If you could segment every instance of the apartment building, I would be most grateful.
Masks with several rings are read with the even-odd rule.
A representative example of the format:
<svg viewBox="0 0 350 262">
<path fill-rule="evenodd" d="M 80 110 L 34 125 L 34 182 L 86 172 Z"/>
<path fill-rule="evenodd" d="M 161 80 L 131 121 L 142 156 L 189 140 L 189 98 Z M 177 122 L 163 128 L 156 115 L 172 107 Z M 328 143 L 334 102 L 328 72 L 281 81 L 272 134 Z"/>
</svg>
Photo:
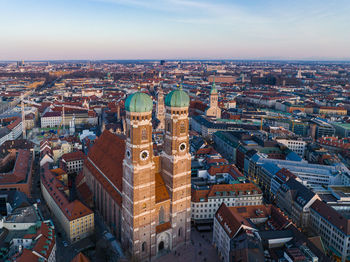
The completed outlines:
<svg viewBox="0 0 350 262">
<path fill-rule="evenodd" d="M 56 249 L 55 232 L 53 226 L 47 222 L 38 222 L 36 225 L 31 227 L 22 233 L 17 235 L 11 240 L 10 245 L 10 251 L 15 253 L 12 257 L 13 261 L 24 262 L 36 262 L 40 261 L 55 262 L 56 260 Z"/>
<path fill-rule="evenodd" d="M 309 225 L 310 210 L 310 206 L 317 200 L 321 198 L 304 185 L 293 178 L 291 178 L 283 184 L 279 189 L 277 193 L 276 201 L 278 207 L 286 213 L 293 221 L 297 226 L 307 229 Z"/>
<path fill-rule="evenodd" d="M 94 232 L 94 214 L 91 210 L 78 200 L 70 201 L 68 199 L 67 192 L 68 188 L 60 181 L 56 177 L 49 169 L 48 165 L 44 165 L 44 171 L 41 175 L 41 188 L 43 196 L 48 206 L 57 219 L 61 224 L 66 234 L 71 242 L 75 242 L 84 238 L 90 235 Z"/>
<path fill-rule="evenodd" d="M 314 232 L 320 235 L 327 249 L 337 261 L 345 262 L 350 260 L 350 221 L 349 208 L 345 211 L 340 210 L 338 211 L 333 208 L 322 201 L 316 200 L 310 207 L 310 229 Z"/>
<path fill-rule="evenodd" d="M 81 151 L 77 151 L 73 152 L 62 155 L 61 163 L 62 165 L 66 170 L 69 174 L 74 173 L 78 173 L 82 170 L 84 161 L 86 159 L 86 155 Z"/>
<path fill-rule="evenodd" d="M 41 128 L 46 128 L 57 127 L 62 123 L 62 119 L 61 112 L 46 112 L 41 118 Z"/>
<path fill-rule="evenodd" d="M 194 189 L 196 188 L 192 187 L 191 194 L 191 205 L 192 221 L 195 223 L 199 223 L 202 221 L 212 221 L 217 210 L 223 202 L 228 206 L 240 206 L 261 205 L 263 199 L 261 190 L 252 183 L 240 183 L 238 184 L 222 184 L 212 185 L 211 187 L 207 186 L 206 189 L 200 188 Z"/>
<path fill-rule="evenodd" d="M 306 142 L 301 140 L 283 139 L 276 139 L 276 141 L 286 146 L 290 149 L 296 153 L 301 157 L 303 157 L 305 153 L 306 143 Z"/>
</svg>

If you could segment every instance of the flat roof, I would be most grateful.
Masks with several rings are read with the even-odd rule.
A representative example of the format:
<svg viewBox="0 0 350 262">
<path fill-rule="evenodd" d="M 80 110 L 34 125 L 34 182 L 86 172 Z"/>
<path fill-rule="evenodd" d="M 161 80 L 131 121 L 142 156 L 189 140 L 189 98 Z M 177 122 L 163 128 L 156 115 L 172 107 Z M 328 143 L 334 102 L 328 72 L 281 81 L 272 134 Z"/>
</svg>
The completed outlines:
<svg viewBox="0 0 350 262">
<path fill-rule="evenodd" d="M 349 129 L 350 131 L 350 123 L 345 123 L 333 122 L 332 125 L 333 125 L 341 127 L 345 129 Z"/>
</svg>

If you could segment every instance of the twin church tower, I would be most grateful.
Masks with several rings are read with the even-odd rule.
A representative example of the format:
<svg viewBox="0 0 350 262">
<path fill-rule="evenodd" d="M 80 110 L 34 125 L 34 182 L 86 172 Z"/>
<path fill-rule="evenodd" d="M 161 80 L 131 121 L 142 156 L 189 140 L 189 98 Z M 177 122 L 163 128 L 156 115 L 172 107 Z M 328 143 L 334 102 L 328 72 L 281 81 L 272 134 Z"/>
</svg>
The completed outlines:
<svg viewBox="0 0 350 262">
<path fill-rule="evenodd" d="M 164 104 L 158 105 L 156 114 L 160 116 L 161 127 L 164 128 L 164 140 L 163 149 L 159 155 L 154 154 L 152 139 L 152 119 L 153 101 L 147 94 L 138 92 L 128 96 L 125 103 L 126 117 L 126 130 L 125 153 L 123 163 L 122 188 L 121 225 L 121 241 L 124 248 L 130 251 L 135 259 L 141 261 L 150 261 L 154 257 L 173 249 L 190 240 L 191 206 L 191 158 L 189 152 L 189 123 L 188 114 L 190 98 L 185 91 L 180 88 L 169 93 L 165 98 Z M 163 98 L 163 93 L 160 89 L 159 95 Z"/>
<path fill-rule="evenodd" d="M 161 89 L 158 90 L 158 100 L 156 112 L 156 116 L 159 121 L 158 129 L 164 130 L 164 143 L 161 151 L 154 151 L 152 139 L 152 120 L 153 102 L 149 95 L 141 92 L 137 92 L 128 96 L 125 102 L 126 117 L 125 122 L 125 138 L 105 130 L 90 149 L 83 167 L 83 179 L 81 183 L 86 182 L 92 194 L 93 200 L 92 206 L 103 216 L 105 222 L 121 243 L 124 249 L 130 253 L 134 261 L 149 261 L 190 241 L 191 215 L 191 157 L 189 153 L 189 106 L 190 100 L 188 94 L 180 88 L 169 93 L 165 98 Z M 217 108 L 217 90 L 213 84 L 210 97 L 210 106 L 206 113 L 208 117 L 218 117 L 220 113 Z"/>
</svg>

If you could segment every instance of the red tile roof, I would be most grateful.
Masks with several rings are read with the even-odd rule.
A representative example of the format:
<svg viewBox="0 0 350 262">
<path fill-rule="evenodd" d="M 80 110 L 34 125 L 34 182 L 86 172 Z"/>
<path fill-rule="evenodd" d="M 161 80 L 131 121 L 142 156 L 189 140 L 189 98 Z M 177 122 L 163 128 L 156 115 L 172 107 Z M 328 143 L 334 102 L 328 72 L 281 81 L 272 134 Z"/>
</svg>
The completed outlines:
<svg viewBox="0 0 350 262">
<path fill-rule="evenodd" d="M 57 117 L 61 116 L 61 113 L 59 112 L 47 112 L 41 117 Z"/>
<path fill-rule="evenodd" d="M 86 159 L 86 155 L 81 151 L 74 151 L 76 152 L 67 153 L 63 155 L 62 154 L 62 159 L 67 162 L 71 161 L 84 160 Z"/>
<path fill-rule="evenodd" d="M 211 147 L 206 147 L 208 148 L 201 148 L 197 150 L 196 155 L 205 155 L 218 154 L 216 150 Z"/>
<path fill-rule="evenodd" d="M 73 202 L 69 202 L 67 196 L 63 191 L 67 187 L 61 183 L 49 169 L 48 164 L 44 164 L 44 171 L 41 178 L 41 181 L 45 188 L 62 212 L 67 218 L 70 221 L 92 214 L 93 212 L 87 207 L 78 200 L 74 200 Z"/>
<path fill-rule="evenodd" d="M 30 238 L 35 240 L 32 249 L 23 249 L 22 253 L 14 255 L 15 261 L 28 262 L 34 261 L 37 262 L 39 257 L 37 254 L 47 259 L 48 259 L 55 245 L 55 234 L 54 229 L 50 227 L 47 223 L 41 223 L 40 227 L 37 229 L 35 234 L 25 235 L 22 239 L 26 239 Z"/>
<path fill-rule="evenodd" d="M 244 195 L 248 194 L 262 194 L 262 192 L 258 187 L 251 183 L 240 183 L 238 184 L 219 184 L 211 186 L 211 188 L 207 190 L 196 190 L 192 188 L 191 194 L 192 200 L 192 202 L 200 202 L 200 199 L 204 199 L 204 201 L 208 201 L 208 197 L 222 196 L 226 196 L 229 197 L 233 191 L 234 195 L 232 196 L 238 196 L 240 193 Z"/>
<path fill-rule="evenodd" d="M 17 117 L 15 121 L 14 121 L 8 125 L 6 127 L 10 130 L 12 130 L 20 124 L 22 120 L 21 119 L 20 117 Z"/>
<path fill-rule="evenodd" d="M 89 260 L 84 254 L 80 252 L 81 253 L 79 253 L 70 261 L 73 262 L 90 262 L 90 258 Z"/>
<path fill-rule="evenodd" d="M 243 174 L 239 171 L 235 165 L 221 165 L 217 166 L 211 166 L 208 171 L 208 173 L 212 176 L 217 175 L 215 174 L 228 173 L 235 179 L 236 179 L 239 177 L 243 177 Z"/>
<path fill-rule="evenodd" d="M 216 218 L 230 238 L 234 236 L 241 227 L 242 225 L 251 228 L 255 226 L 248 222 L 248 218 L 251 220 L 255 218 L 268 218 L 268 225 L 272 230 L 276 230 L 285 228 L 292 223 L 284 216 L 279 209 L 271 205 L 263 205 L 231 207 L 227 207 L 225 203 L 222 203 L 215 215 Z"/>
<path fill-rule="evenodd" d="M 156 227 L 156 232 L 157 234 L 162 232 L 166 230 L 171 228 L 171 224 L 170 222 L 166 222 L 166 223 L 161 224 L 157 226 Z"/>
<path fill-rule="evenodd" d="M 77 190 L 80 197 L 81 197 L 82 201 L 87 204 L 92 202 L 93 196 L 91 191 L 86 182 L 83 182 L 83 183 L 78 186 L 77 185 Z"/>
<path fill-rule="evenodd" d="M 27 177 L 28 174 L 31 175 L 31 166 L 33 161 L 32 156 L 32 152 L 29 150 L 19 149 L 18 152 L 16 159 L 15 165 L 12 171 L 13 172 L 5 173 L 0 173 L 0 183 L 1 185 L 5 184 L 20 183 L 25 183 L 29 181 L 29 177 Z"/>
<path fill-rule="evenodd" d="M 159 203 L 170 199 L 169 194 L 166 187 L 165 183 L 160 173 L 156 173 L 155 176 L 155 183 L 156 203 Z"/>
<path fill-rule="evenodd" d="M 87 168 L 103 186 L 105 189 L 118 204 L 121 205 L 122 198 L 121 194 L 122 190 L 122 182 L 123 170 L 122 165 L 124 157 L 125 151 L 125 140 L 118 136 L 112 133 L 107 130 L 105 130 L 97 140 L 91 148 L 89 152 L 88 157 L 84 164 Z M 108 180 L 104 177 L 105 175 L 108 179 Z"/>
</svg>

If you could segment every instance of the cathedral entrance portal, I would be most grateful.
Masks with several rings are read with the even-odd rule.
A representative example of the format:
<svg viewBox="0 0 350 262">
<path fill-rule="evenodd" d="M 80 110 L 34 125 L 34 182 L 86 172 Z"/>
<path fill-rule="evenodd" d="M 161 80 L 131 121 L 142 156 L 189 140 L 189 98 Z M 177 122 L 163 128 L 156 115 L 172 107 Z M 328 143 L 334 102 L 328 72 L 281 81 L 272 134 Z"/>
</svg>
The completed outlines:
<svg viewBox="0 0 350 262">
<path fill-rule="evenodd" d="M 171 236 L 170 232 L 163 232 L 157 235 L 157 255 L 163 255 L 169 252 L 169 250 L 171 250 Z"/>
<path fill-rule="evenodd" d="M 165 242 L 161 241 L 158 246 L 158 251 L 161 252 L 164 248 L 164 243 Z"/>
</svg>

